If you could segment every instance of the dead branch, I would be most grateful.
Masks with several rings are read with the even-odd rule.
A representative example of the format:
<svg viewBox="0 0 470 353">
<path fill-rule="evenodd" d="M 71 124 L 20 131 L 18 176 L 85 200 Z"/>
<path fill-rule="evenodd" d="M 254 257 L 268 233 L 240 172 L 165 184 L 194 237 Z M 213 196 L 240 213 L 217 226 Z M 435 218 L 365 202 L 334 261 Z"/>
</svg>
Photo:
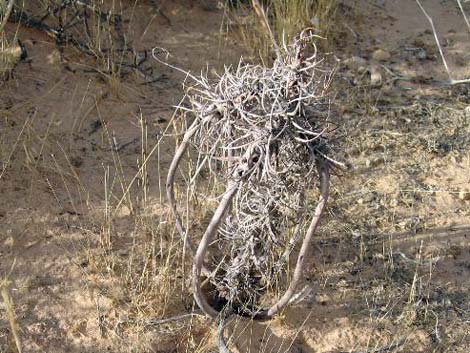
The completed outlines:
<svg viewBox="0 0 470 353">
<path fill-rule="evenodd" d="M 329 194 L 330 176 L 328 163 L 320 159 L 317 160 L 320 177 L 320 189 L 321 195 L 313 217 L 301 247 L 292 279 L 288 289 L 278 302 L 271 307 L 265 314 L 261 313 L 259 317 L 261 319 L 269 319 L 275 315 L 287 305 L 295 294 L 303 274 L 305 258 L 307 255 L 313 239 L 313 236 L 319 224 L 322 215 L 326 206 Z"/>
<path fill-rule="evenodd" d="M 178 212 L 174 192 L 174 186 L 175 174 L 178 168 L 180 162 L 188 146 L 189 141 L 192 137 L 199 127 L 198 122 L 194 121 L 190 128 L 186 132 L 181 143 L 177 149 L 169 168 L 166 184 L 167 196 L 171 211 L 175 220 L 176 228 L 182 239 L 185 247 L 188 248 L 193 256 L 197 253 L 196 252 L 191 240 L 188 236 L 187 230 L 185 230 Z M 208 276 L 209 272 L 201 263 L 201 269 L 204 274 Z"/>
</svg>

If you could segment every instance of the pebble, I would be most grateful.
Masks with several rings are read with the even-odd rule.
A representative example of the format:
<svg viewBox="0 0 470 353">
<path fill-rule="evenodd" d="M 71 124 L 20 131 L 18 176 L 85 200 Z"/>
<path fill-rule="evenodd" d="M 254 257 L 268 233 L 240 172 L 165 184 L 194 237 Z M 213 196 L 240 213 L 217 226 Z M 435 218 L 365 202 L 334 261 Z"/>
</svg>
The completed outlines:
<svg viewBox="0 0 470 353">
<path fill-rule="evenodd" d="M 382 75 L 380 71 L 376 66 L 370 68 L 370 82 L 371 86 L 376 87 L 378 87 L 382 85 Z"/>
<path fill-rule="evenodd" d="M 366 163 L 366 168 L 373 168 L 378 166 L 384 163 L 385 161 L 383 157 L 376 157 L 378 158 L 368 159 L 367 158 L 365 165 Z"/>
<path fill-rule="evenodd" d="M 381 61 L 386 61 L 390 59 L 391 58 L 391 54 L 387 51 L 382 49 L 378 49 L 374 51 L 373 56 L 372 56 L 374 60 Z"/>
<path fill-rule="evenodd" d="M 416 56 L 418 59 L 423 60 L 427 59 L 428 57 L 428 55 L 426 51 L 427 50 L 421 49 L 417 52 Z"/>
<path fill-rule="evenodd" d="M 365 59 L 358 56 L 353 56 L 343 61 L 343 64 L 347 67 L 352 69 L 356 69 L 356 70 L 362 67 L 366 66 L 367 63 Z"/>
<path fill-rule="evenodd" d="M 458 196 L 460 200 L 465 201 L 470 201 L 470 191 L 467 191 L 463 190 L 459 192 Z"/>
<path fill-rule="evenodd" d="M 317 294 L 315 297 L 315 301 L 319 304 L 325 306 L 329 304 L 330 302 L 330 300 L 328 296 L 324 294 Z"/>
<path fill-rule="evenodd" d="M 465 117 L 468 119 L 470 119 L 470 105 L 466 107 L 465 107 L 464 111 L 465 113 Z"/>
</svg>

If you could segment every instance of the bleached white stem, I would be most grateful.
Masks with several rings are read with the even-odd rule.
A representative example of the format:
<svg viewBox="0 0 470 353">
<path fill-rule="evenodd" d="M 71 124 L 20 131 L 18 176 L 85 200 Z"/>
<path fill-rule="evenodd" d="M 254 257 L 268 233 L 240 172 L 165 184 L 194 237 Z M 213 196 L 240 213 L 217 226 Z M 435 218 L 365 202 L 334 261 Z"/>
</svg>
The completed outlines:
<svg viewBox="0 0 470 353">
<path fill-rule="evenodd" d="M 453 79 L 452 75 L 444 55 L 443 50 L 438 37 L 437 32 L 435 28 L 434 23 L 432 18 L 426 11 L 419 0 L 415 0 L 423 13 L 429 22 L 432 28 L 433 34 L 442 60 L 447 73 L 449 78 L 449 84 L 452 85 L 467 83 L 470 83 L 470 78 L 466 79 L 457 80 Z M 464 13 L 464 17 L 468 24 L 468 23 L 467 19 Z M 459 0 L 459 5 L 461 5 Z M 463 14 L 463 9 L 462 12 Z M 470 25 L 469 28 L 470 30 Z"/>
</svg>

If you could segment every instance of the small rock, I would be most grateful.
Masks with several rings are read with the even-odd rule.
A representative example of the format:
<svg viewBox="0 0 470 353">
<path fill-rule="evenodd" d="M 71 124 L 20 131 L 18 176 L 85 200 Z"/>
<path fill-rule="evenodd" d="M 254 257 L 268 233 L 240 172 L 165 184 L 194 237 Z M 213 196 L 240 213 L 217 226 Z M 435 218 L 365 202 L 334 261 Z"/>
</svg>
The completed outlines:
<svg viewBox="0 0 470 353">
<path fill-rule="evenodd" d="M 460 200 L 465 201 L 470 201 L 470 191 L 467 191 L 463 190 L 459 192 L 458 196 Z"/>
<path fill-rule="evenodd" d="M 366 66 L 366 61 L 365 59 L 358 56 L 353 56 L 343 61 L 343 64 L 347 67 L 352 69 L 356 69 L 356 70 L 362 67 Z"/>
<path fill-rule="evenodd" d="M 382 75 L 380 71 L 377 67 L 372 67 L 370 70 L 370 82 L 371 86 L 376 87 L 378 87 L 382 85 Z"/>
<path fill-rule="evenodd" d="M 386 61 L 390 59 L 391 58 L 391 54 L 387 51 L 382 49 L 378 49 L 374 51 L 373 56 L 372 56 L 374 60 L 381 61 Z"/>
<path fill-rule="evenodd" d="M 417 52 L 416 57 L 420 60 L 424 60 L 428 58 L 428 55 L 425 49 L 421 49 Z"/>
<path fill-rule="evenodd" d="M 11 62 L 16 62 L 20 60 L 22 56 L 22 48 L 19 46 L 14 46 L 10 48 L 0 49 L 0 58 L 1 58 L 6 61 Z"/>
<path fill-rule="evenodd" d="M 10 247 L 11 249 L 15 243 L 15 239 L 11 236 L 7 238 L 3 243 L 3 245 L 6 247 Z"/>
<path fill-rule="evenodd" d="M 330 300 L 328 296 L 324 294 L 317 294 L 315 297 L 315 301 L 319 304 L 325 306 L 330 302 Z"/>
<path fill-rule="evenodd" d="M 366 163 L 366 168 L 374 168 L 384 163 L 385 161 L 383 157 L 378 157 L 371 159 L 367 159 L 365 165 Z"/>
<path fill-rule="evenodd" d="M 469 119 L 470 119 L 470 105 L 468 106 L 464 109 L 465 115 L 466 118 Z"/>
</svg>

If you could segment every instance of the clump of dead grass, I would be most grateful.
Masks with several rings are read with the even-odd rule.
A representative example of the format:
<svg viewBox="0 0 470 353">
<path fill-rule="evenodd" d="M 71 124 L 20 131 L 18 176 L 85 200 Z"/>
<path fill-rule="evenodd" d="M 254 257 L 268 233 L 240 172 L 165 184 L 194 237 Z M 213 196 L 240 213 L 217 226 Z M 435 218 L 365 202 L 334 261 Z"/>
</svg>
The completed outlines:
<svg viewBox="0 0 470 353">
<path fill-rule="evenodd" d="M 14 44 L 16 42 L 15 38 L 9 38 L 5 31 L 5 27 L 14 5 L 14 0 L 8 1 L 2 1 L 0 4 L 0 79 L 6 78 L 14 67 L 22 55 L 22 51 L 20 47 Z"/>
<path fill-rule="evenodd" d="M 246 4 L 240 4 L 236 9 L 232 8 L 229 12 L 229 18 L 232 23 L 238 27 L 238 32 L 241 38 L 254 57 L 258 57 L 262 60 L 268 62 L 272 61 L 273 55 L 273 38 L 276 43 L 291 42 L 296 35 L 306 28 L 313 28 L 317 34 L 325 38 L 330 36 L 337 6 L 336 0 L 331 1 L 327 0 L 271 0 L 259 2 L 257 0 Z M 262 8 L 263 14 L 252 9 L 258 7 Z"/>
</svg>

